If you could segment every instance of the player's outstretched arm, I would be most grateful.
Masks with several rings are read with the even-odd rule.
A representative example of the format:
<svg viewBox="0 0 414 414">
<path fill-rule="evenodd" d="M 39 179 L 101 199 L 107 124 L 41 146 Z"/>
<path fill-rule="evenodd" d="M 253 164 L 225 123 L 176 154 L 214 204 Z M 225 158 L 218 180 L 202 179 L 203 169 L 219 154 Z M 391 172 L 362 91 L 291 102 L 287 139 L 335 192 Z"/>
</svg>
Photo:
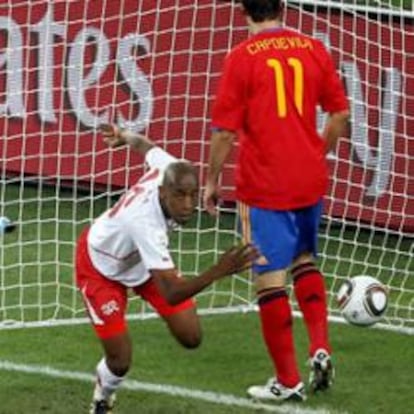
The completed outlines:
<svg viewBox="0 0 414 414">
<path fill-rule="evenodd" d="M 151 274 L 161 293 L 166 299 L 169 304 L 175 305 L 195 295 L 216 281 L 227 276 L 243 271 L 250 267 L 253 261 L 257 259 L 260 255 L 258 251 L 254 246 L 248 244 L 243 246 L 233 247 L 225 252 L 213 266 L 195 278 L 187 279 L 178 276 L 176 269 L 162 270 L 151 270 Z"/>
<path fill-rule="evenodd" d="M 102 124 L 99 128 L 100 132 L 102 133 L 104 142 L 110 147 L 113 148 L 124 145 L 128 145 L 134 150 L 145 156 L 146 153 L 155 146 L 155 143 L 151 140 L 143 135 L 121 128 L 114 124 Z"/>
</svg>

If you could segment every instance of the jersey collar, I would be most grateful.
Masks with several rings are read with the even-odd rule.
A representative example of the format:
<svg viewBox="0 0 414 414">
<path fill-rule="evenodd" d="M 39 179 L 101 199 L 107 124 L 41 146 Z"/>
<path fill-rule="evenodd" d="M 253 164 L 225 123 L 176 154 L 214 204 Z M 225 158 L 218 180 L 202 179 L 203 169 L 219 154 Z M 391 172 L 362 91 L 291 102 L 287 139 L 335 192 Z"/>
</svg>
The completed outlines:
<svg viewBox="0 0 414 414">
<path fill-rule="evenodd" d="M 282 26 L 277 26 L 279 27 L 276 27 L 264 29 L 256 33 L 257 35 L 260 34 L 276 33 L 282 31 L 286 29 Z"/>
</svg>

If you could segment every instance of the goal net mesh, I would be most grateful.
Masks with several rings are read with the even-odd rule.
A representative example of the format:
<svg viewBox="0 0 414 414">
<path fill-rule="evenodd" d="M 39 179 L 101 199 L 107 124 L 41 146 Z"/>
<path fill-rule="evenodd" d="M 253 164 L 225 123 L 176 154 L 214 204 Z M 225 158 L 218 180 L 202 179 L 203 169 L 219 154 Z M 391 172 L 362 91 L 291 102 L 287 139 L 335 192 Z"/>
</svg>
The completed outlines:
<svg viewBox="0 0 414 414">
<path fill-rule="evenodd" d="M 246 24 L 237 4 L 208 0 L 164 0 L 135 2 L 126 0 L 16 1 L 0 0 L 0 120 L 1 214 L 16 222 L 16 231 L 1 235 L 0 266 L 0 327 L 78 322 L 86 315 L 74 282 L 74 246 L 81 229 L 112 204 L 142 173 L 143 159 L 125 149 L 107 150 L 97 130 L 99 123 L 113 122 L 135 131 L 145 131 L 161 146 L 173 154 L 194 161 L 203 182 L 209 145 L 209 116 L 223 60 L 229 49 L 247 37 Z M 339 317 L 335 294 L 343 280 L 356 275 L 370 275 L 379 279 L 390 288 L 390 303 L 383 326 L 410 330 L 414 325 L 414 74 L 414 11 L 410 1 L 303 1 L 287 1 L 283 24 L 321 39 L 331 51 L 348 94 L 352 113 L 349 129 L 341 139 L 335 154 L 330 154 L 331 184 L 325 200 L 323 223 L 320 233 L 319 265 L 326 276 L 331 317 Z M 222 176 L 223 200 L 218 218 L 212 218 L 200 209 L 191 224 L 172 234 L 171 243 L 177 267 L 190 278 L 210 265 L 225 248 L 238 241 L 234 199 L 234 153 Z M 199 309 L 208 313 L 254 308 L 255 300 L 249 273 L 222 280 L 198 296 Z M 132 299 L 129 312 L 143 318 L 154 314 L 140 299 Z M 319 113 L 318 126 L 322 128 L 325 117 Z"/>
</svg>

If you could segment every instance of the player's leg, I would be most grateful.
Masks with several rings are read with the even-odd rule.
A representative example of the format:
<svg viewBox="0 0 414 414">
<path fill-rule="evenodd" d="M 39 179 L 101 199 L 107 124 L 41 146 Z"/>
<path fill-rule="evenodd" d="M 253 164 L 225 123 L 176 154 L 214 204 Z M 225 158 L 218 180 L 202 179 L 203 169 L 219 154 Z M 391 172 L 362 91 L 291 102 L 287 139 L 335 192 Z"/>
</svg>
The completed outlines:
<svg viewBox="0 0 414 414">
<path fill-rule="evenodd" d="M 254 264 L 255 284 L 259 307 L 263 338 L 274 366 L 276 378 L 272 378 L 265 386 L 253 386 L 248 389 L 248 394 L 255 399 L 284 400 L 292 399 L 297 400 L 305 399 L 304 387 L 300 377 L 296 359 L 292 327 L 293 322 L 291 309 L 286 288 L 286 269 L 292 261 L 296 240 L 296 233 L 294 223 L 289 213 L 250 208 L 240 204 L 239 208 L 243 234 L 245 241 L 252 241 L 259 249 L 263 256 Z"/>
<path fill-rule="evenodd" d="M 162 315 L 171 333 L 180 344 L 186 348 L 191 349 L 195 349 L 201 344 L 202 338 L 201 325 L 197 314 L 196 307 L 193 307 L 181 310 L 177 309 L 174 313 L 170 313 L 167 315 Z"/>
<path fill-rule="evenodd" d="M 115 393 L 124 379 L 131 366 L 132 354 L 131 341 L 123 314 L 124 315 L 126 304 L 126 291 L 117 290 L 114 286 L 107 285 L 102 289 L 96 291 L 90 290 L 88 285 L 81 290 L 96 333 L 100 340 L 105 354 L 96 366 L 96 372 L 97 378 L 93 395 L 93 400 L 91 408 L 91 414 L 103 413 L 111 413 L 115 397 Z M 106 310 L 102 311 L 108 303 L 110 305 Z M 109 313 L 112 308 L 114 313 Z"/>
<path fill-rule="evenodd" d="M 304 320 L 308 333 L 310 342 L 309 351 L 309 355 L 313 356 L 317 350 L 322 348 L 330 352 L 331 350 L 328 333 L 328 321 L 327 302 L 325 285 L 323 276 L 313 261 L 313 256 L 310 254 L 302 254 L 295 262 L 292 268 L 292 272 L 294 289 L 298 304 L 303 314 Z"/>
<path fill-rule="evenodd" d="M 323 276 L 315 264 L 315 259 L 317 252 L 317 237 L 321 213 L 322 203 L 297 212 L 297 220 L 299 231 L 298 247 L 291 271 L 293 278 L 294 290 L 298 304 L 302 312 L 310 341 L 309 352 L 311 367 L 310 387 L 313 391 L 324 390 L 332 384 L 333 370 L 330 356 L 331 350 L 328 333 L 328 318 L 326 292 Z"/>
<path fill-rule="evenodd" d="M 177 305 L 170 305 L 160 293 L 152 279 L 151 279 L 144 284 L 138 287 L 134 288 L 135 292 L 151 304 L 153 308 L 157 311 L 167 324 L 169 330 L 176 340 L 183 346 L 190 349 L 196 348 L 200 345 L 202 338 L 201 327 L 194 300 L 190 299 L 183 302 Z"/>
<path fill-rule="evenodd" d="M 110 336 L 106 338 L 100 338 L 102 346 L 104 350 L 104 356 L 98 364 L 97 367 L 97 374 L 99 386 L 96 391 L 94 400 L 108 399 L 116 390 L 130 369 L 132 360 L 132 345 L 130 336 L 128 332 L 123 332 L 114 336 Z"/>
<path fill-rule="evenodd" d="M 107 279 L 93 268 L 88 255 L 86 241 L 86 232 L 79 239 L 76 255 L 76 282 L 83 296 L 84 302 L 95 331 L 102 344 L 104 356 L 97 365 L 96 371 L 97 377 L 91 409 L 91 414 L 104 413 L 111 414 L 116 390 L 120 385 L 129 369 L 131 364 L 132 351 L 131 342 L 124 316 L 127 300 L 126 289 L 121 285 Z"/>
</svg>

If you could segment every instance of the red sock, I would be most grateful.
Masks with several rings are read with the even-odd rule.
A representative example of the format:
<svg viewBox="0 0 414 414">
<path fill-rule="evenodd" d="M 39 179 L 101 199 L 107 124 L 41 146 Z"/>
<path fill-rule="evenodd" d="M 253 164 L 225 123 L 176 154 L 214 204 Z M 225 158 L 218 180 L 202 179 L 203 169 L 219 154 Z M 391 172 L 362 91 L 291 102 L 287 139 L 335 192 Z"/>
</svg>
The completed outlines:
<svg viewBox="0 0 414 414">
<path fill-rule="evenodd" d="M 306 325 L 310 341 L 309 353 L 312 357 L 317 349 L 322 348 L 330 353 L 331 349 L 329 344 L 328 329 L 326 294 L 323 276 L 312 263 L 307 263 L 295 267 L 292 271 L 294 283 L 294 291 Z"/>
<path fill-rule="evenodd" d="M 277 374 L 277 380 L 283 385 L 287 387 L 294 387 L 301 381 L 297 366 L 293 339 L 291 310 L 287 294 L 283 288 L 264 295 L 259 300 L 259 304 L 262 327 L 262 333 Z"/>
</svg>

